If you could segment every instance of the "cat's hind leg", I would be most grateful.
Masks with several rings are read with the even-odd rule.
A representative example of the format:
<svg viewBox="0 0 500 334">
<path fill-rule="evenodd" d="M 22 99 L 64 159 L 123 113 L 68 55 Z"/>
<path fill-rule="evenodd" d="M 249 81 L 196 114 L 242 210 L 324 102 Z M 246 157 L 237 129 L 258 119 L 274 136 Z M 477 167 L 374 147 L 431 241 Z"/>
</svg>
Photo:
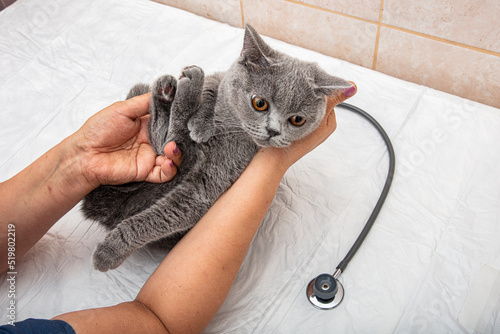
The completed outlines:
<svg viewBox="0 0 500 334">
<path fill-rule="evenodd" d="M 177 81 L 172 75 L 165 75 L 156 80 L 152 88 L 150 106 L 150 119 L 148 125 L 148 133 L 151 145 L 158 155 L 163 155 L 163 150 L 166 143 L 166 138 L 168 133 L 171 108 L 177 89 Z"/>
<path fill-rule="evenodd" d="M 222 74 L 218 73 L 206 77 L 202 94 L 202 103 L 199 110 L 189 119 L 188 124 L 191 139 L 198 143 L 206 142 L 213 136 L 215 127 L 214 122 L 215 105 L 217 99 L 219 86 L 222 79 Z"/>
<path fill-rule="evenodd" d="M 188 120 L 199 110 L 202 103 L 202 95 L 205 77 L 202 69 L 197 66 L 191 66 L 184 68 L 178 82 L 178 88 L 175 100 L 172 105 L 167 141 L 186 142 L 184 141 L 189 140 Z"/>
</svg>

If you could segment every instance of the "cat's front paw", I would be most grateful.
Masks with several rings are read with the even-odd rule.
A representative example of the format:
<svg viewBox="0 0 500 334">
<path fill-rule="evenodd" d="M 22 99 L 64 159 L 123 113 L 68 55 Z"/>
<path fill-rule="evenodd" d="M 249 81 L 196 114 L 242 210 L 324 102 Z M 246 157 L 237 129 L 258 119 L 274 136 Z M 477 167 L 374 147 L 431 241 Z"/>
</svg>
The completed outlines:
<svg viewBox="0 0 500 334">
<path fill-rule="evenodd" d="M 190 136 L 192 140 L 198 143 L 203 143 L 208 141 L 212 137 L 214 133 L 214 129 L 213 120 L 209 119 L 197 118 L 195 114 L 188 122 L 188 128 Z"/>
<path fill-rule="evenodd" d="M 129 252 L 125 252 L 113 246 L 111 243 L 104 241 L 98 245 L 93 255 L 93 260 L 94 268 L 102 272 L 105 272 L 111 269 L 115 269 L 124 262 L 124 261 L 130 254 Z"/>
<path fill-rule="evenodd" d="M 177 84 L 177 80 L 173 76 L 169 75 L 165 75 L 156 80 L 153 86 L 152 94 L 153 94 L 155 98 L 165 103 L 171 103 L 175 96 Z"/>
</svg>

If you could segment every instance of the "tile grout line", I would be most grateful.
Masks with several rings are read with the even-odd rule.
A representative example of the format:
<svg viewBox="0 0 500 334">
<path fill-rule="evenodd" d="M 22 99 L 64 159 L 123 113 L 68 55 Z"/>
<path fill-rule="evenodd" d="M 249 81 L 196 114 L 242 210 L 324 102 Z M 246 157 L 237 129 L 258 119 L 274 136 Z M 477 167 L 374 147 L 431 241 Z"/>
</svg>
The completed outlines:
<svg viewBox="0 0 500 334">
<path fill-rule="evenodd" d="M 378 22 L 366 19 L 352 15 L 340 12 L 325 8 L 305 3 L 300 1 L 294 0 L 283 0 L 286 2 L 303 6 L 323 11 L 341 16 L 354 19 L 360 21 L 361 21 L 372 24 L 377 24 Z"/>
<path fill-rule="evenodd" d="M 380 38 L 380 34 L 382 22 L 384 6 L 384 0 L 381 0 L 379 13 L 379 17 L 377 27 L 377 31 L 375 45 L 373 62 L 372 67 L 373 70 L 376 70 L 376 68 L 378 57 L 378 53 Z"/>
<path fill-rule="evenodd" d="M 350 18 L 367 23 L 372 24 L 376 24 L 379 30 L 383 27 L 399 31 L 429 39 L 443 43 L 448 45 L 452 45 L 464 48 L 470 50 L 486 54 L 495 56 L 500 57 L 500 52 L 497 52 L 478 47 L 473 46 L 431 35 L 422 33 L 415 31 L 391 25 L 380 22 L 380 13 L 379 16 L 379 22 L 377 22 L 366 19 L 352 15 L 347 14 L 324 8 L 313 5 L 307 4 L 297 0 L 283 0 L 283 1 L 291 3 L 334 14 L 345 17 Z M 377 30 L 377 38 L 379 37 Z M 383 4 L 384 0 L 381 0 Z"/>
<path fill-rule="evenodd" d="M 466 49 L 482 53 L 495 56 L 500 57 L 500 52 L 497 52 L 478 47 L 473 46 L 454 41 L 439 37 L 411 30 L 384 23 L 381 23 L 381 27 L 383 27 L 413 35 L 428 39 L 446 44 L 460 47 Z"/>
<path fill-rule="evenodd" d="M 242 21 L 242 27 L 244 30 L 245 26 L 244 11 L 243 6 L 243 0 L 238 1 L 240 2 L 241 19 Z"/>
</svg>

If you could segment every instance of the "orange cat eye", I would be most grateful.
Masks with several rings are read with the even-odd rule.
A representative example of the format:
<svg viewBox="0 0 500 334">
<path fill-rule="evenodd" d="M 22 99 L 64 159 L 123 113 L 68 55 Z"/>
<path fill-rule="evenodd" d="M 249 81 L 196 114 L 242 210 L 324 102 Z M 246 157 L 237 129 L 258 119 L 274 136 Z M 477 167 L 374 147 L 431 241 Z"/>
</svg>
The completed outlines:
<svg viewBox="0 0 500 334">
<path fill-rule="evenodd" d="M 304 117 L 296 115 L 297 116 L 293 116 L 288 119 L 291 124 L 298 127 L 302 126 L 306 121 L 306 119 Z"/>
<path fill-rule="evenodd" d="M 255 110 L 262 112 L 267 110 L 269 106 L 267 101 L 255 95 L 253 95 L 252 98 L 252 104 Z"/>
</svg>

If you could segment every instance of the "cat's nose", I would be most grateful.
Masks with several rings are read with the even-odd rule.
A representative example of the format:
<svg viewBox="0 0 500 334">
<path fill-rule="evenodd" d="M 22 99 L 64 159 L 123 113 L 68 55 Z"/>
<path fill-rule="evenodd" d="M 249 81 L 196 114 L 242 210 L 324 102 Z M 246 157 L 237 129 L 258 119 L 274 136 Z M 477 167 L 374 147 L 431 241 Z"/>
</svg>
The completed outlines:
<svg viewBox="0 0 500 334">
<path fill-rule="evenodd" d="M 266 128 L 266 129 L 268 132 L 270 138 L 280 135 L 280 131 L 269 127 Z"/>
</svg>

